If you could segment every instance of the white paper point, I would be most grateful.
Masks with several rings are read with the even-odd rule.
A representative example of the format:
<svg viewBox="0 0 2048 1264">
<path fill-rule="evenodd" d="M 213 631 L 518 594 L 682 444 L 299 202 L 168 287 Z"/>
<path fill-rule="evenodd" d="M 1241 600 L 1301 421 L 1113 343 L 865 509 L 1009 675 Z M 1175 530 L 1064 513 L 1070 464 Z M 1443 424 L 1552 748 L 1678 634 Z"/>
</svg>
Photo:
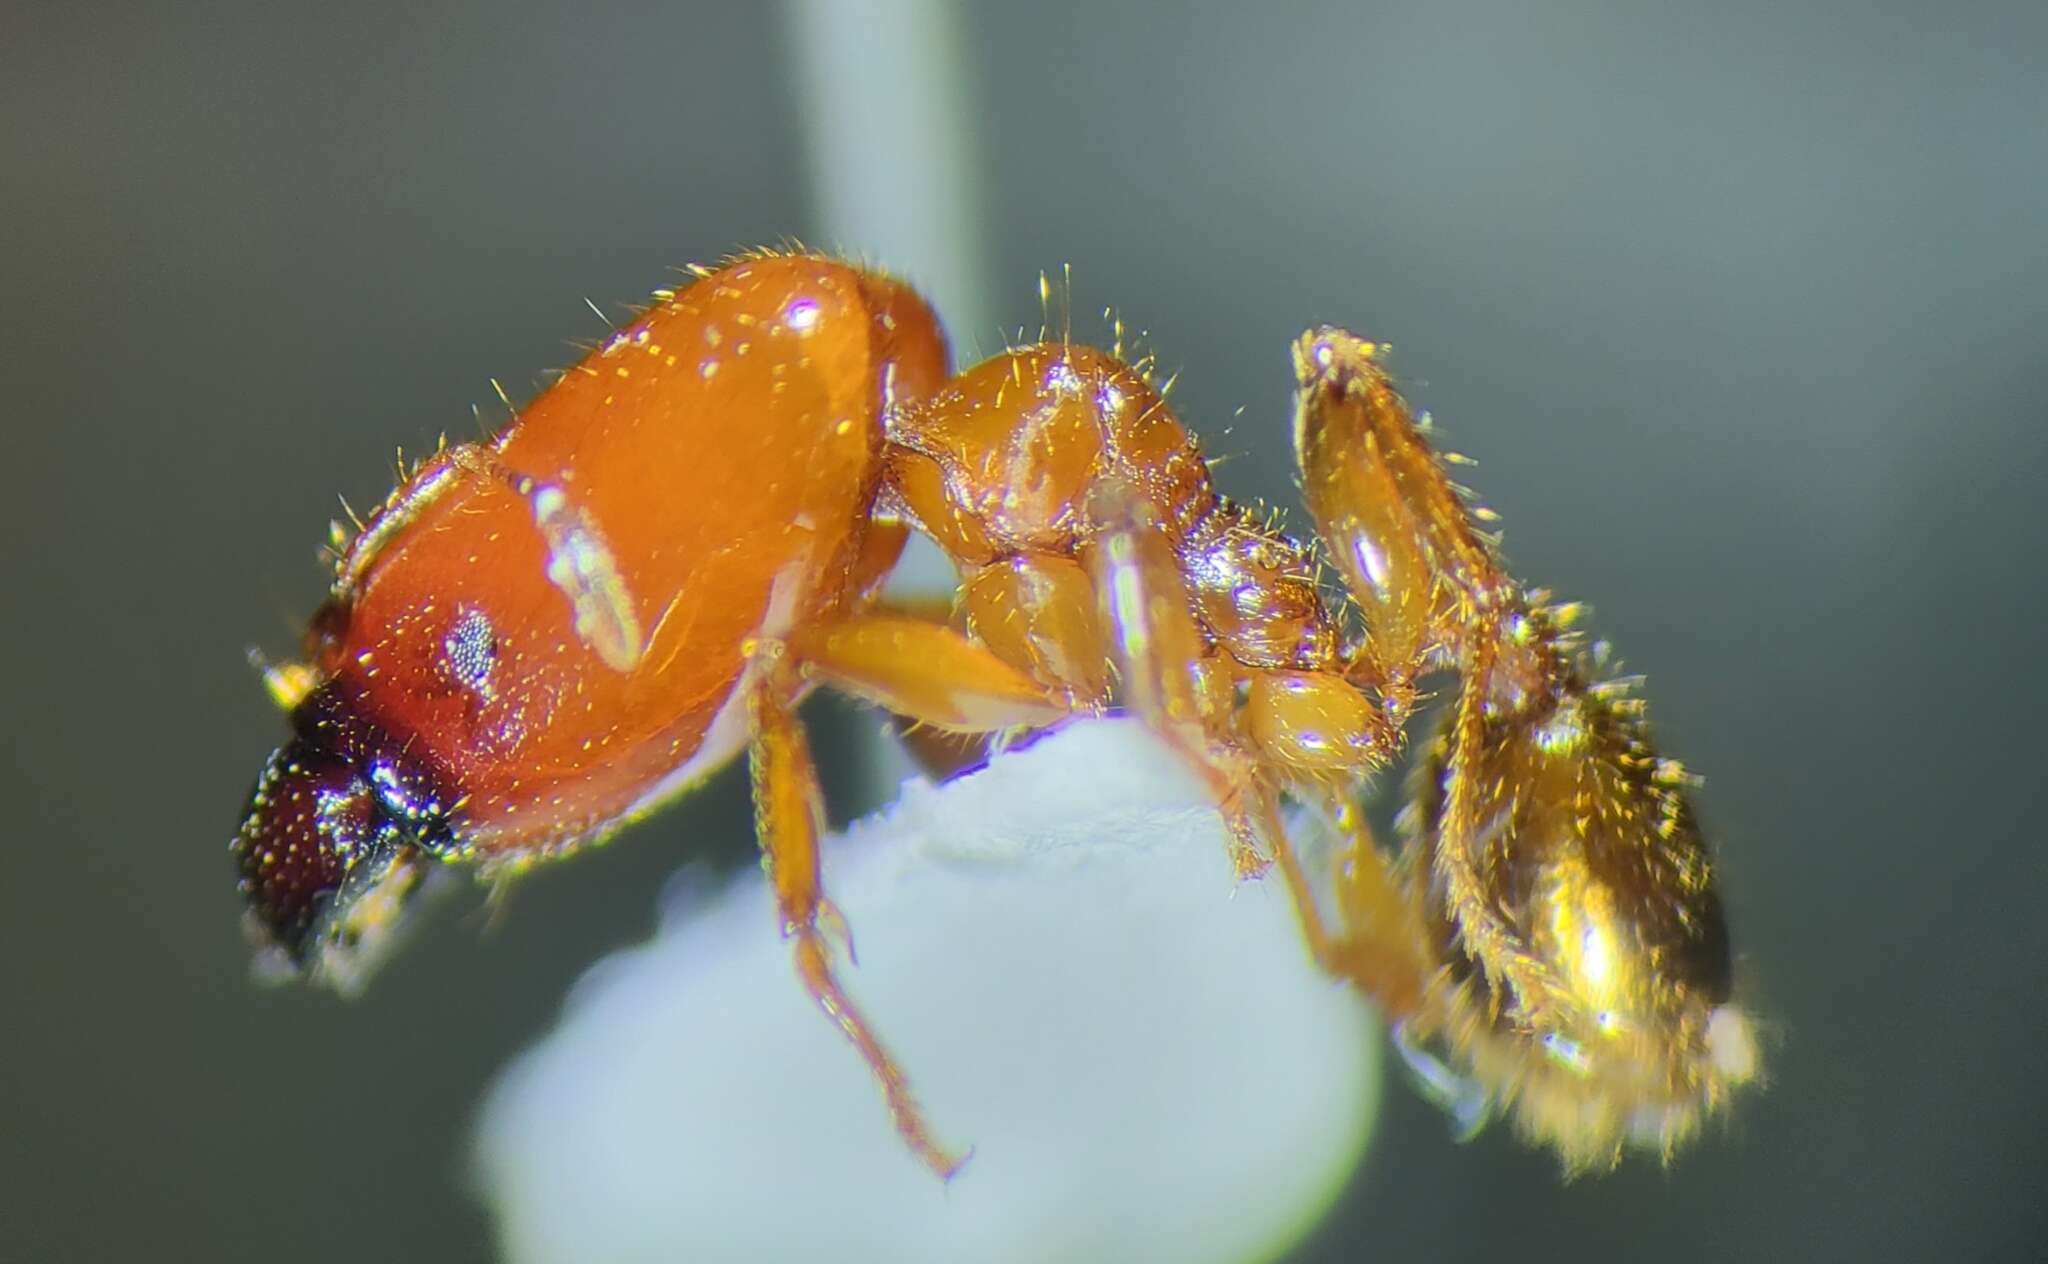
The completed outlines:
<svg viewBox="0 0 2048 1264">
<path fill-rule="evenodd" d="M 674 903 L 652 943 L 599 964 L 571 995 L 559 1028 L 509 1069 L 491 1093 L 479 1126 L 477 1170 L 506 1258 L 519 1264 L 701 1260 L 972 1261 L 1116 1260 L 1236 1261 L 1269 1258 L 1311 1226 L 1358 1161 L 1376 1108 L 1381 1044 L 1365 1006 L 1310 966 L 1283 883 L 1233 882 L 1220 821 L 1193 779 L 1135 723 L 1079 723 L 941 788 L 913 781 L 893 808 L 827 843 L 827 884 L 850 923 L 861 962 L 842 976 L 905 1068 L 943 1143 L 976 1151 L 951 1185 L 941 1184 L 902 1147 L 866 1068 L 798 987 L 760 876 Z"/>
</svg>

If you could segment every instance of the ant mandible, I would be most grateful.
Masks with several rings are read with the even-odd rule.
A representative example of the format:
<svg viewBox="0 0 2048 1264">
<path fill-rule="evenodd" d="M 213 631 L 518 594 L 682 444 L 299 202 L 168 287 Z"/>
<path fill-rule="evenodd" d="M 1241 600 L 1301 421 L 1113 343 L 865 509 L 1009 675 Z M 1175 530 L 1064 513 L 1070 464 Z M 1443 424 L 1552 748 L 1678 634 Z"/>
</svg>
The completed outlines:
<svg viewBox="0 0 2048 1264">
<path fill-rule="evenodd" d="M 943 1177 L 961 1160 L 937 1142 L 896 1063 L 837 979 L 835 944 L 849 941 L 820 881 L 821 792 L 795 705 L 819 682 L 941 731 L 996 735 L 1126 706 L 1204 779 L 1226 823 L 1240 876 L 1280 865 L 1317 963 L 1372 996 L 1411 1048 L 1440 1047 L 1487 1110 L 1500 1105 L 1575 1166 L 1612 1161 L 1628 1143 L 1671 1150 L 1755 1068 L 1749 1023 L 1731 1003 L 1728 937 L 1680 767 L 1651 752 L 1638 701 L 1618 684 L 1592 682 L 1568 631 L 1573 613 L 1517 586 L 1382 369 L 1378 347 L 1328 327 L 1298 340 L 1296 441 L 1310 515 L 1363 625 L 1324 600 L 1312 550 L 1216 492 L 1196 443 L 1137 364 L 1064 338 L 1008 351 L 950 378 L 942 329 L 916 292 L 879 272 L 813 254 L 758 251 L 696 276 L 616 332 L 488 442 L 446 446 L 416 467 L 350 540 L 337 526 L 335 579 L 306 636 L 306 660 L 264 673 L 294 732 L 261 773 L 233 846 L 252 923 L 273 966 L 351 991 L 364 982 L 430 867 L 464 861 L 499 879 L 603 838 L 749 752 L 759 839 L 801 983 L 869 1064 L 911 1151 Z M 1427 676 L 1456 675 L 1454 700 L 1418 771 L 1405 848 L 1391 855 L 1374 844 L 1358 807 L 1365 784 L 1398 754 Z M 878 594 L 913 528 L 935 540 L 962 573 L 954 620 L 891 607 Z M 1321 881 L 1282 827 L 1283 798 L 1319 810 L 1341 833 L 1333 881 Z M 1334 887 L 1335 929 L 1317 897 Z"/>
</svg>

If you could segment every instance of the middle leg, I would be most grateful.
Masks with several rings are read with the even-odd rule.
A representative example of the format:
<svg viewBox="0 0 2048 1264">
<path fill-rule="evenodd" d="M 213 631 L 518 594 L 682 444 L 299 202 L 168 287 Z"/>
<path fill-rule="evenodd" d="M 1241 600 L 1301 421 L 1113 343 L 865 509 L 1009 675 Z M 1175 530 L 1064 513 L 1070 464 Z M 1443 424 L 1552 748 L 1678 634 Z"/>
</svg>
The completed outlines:
<svg viewBox="0 0 2048 1264">
<path fill-rule="evenodd" d="M 1236 672 L 1228 656 L 1212 648 L 1195 619 L 1179 561 L 1151 506 L 1129 488 L 1106 484 L 1091 506 L 1102 528 L 1092 544 L 1093 569 L 1113 658 L 1122 679 L 1124 700 L 1206 783 L 1230 833 L 1232 862 L 1240 878 L 1261 876 L 1285 842 L 1276 793 L 1238 734 L 1235 713 Z"/>
</svg>

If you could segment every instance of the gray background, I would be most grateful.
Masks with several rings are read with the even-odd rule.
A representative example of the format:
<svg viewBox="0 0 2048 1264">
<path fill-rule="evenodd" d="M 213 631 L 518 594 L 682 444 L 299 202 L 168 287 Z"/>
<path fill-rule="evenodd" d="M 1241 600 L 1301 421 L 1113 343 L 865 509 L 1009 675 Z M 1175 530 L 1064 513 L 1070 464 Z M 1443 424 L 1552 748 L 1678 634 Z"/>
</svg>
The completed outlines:
<svg viewBox="0 0 2048 1264">
<path fill-rule="evenodd" d="M 2040 6 L 1717 6 L 1647 15 L 1583 6 L 1136 8 L 977 6 L 965 23 L 1002 320 L 1037 324 L 1036 271 L 1072 262 L 1082 311 L 1115 302 L 1183 375 L 1177 398 L 1238 491 L 1289 502 L 1286 341 L 1310 321 L 1340 321 L 1395 342 L 1412 391 L 1471 453 L 1520 572 L 1596 604 L 1598 626 L 1646 673 L 1666 746 L 1702 770 L 1747 987 L 1776 1028 L 1770 1087 L 1668 1174 L 1649 1164 L 1560 1188 L 1552 1162 L 1498 1132 L 1457 1148 L 1439 1115 L 1397 1086 L 1366 1167 L 1298 1258 L 2022 1258 L 2044 1239 L 2041 966 L 2048 961 L 2037 766 L 2048 253 L 2048 23 Z M 665 7 L 564 17 L 495 5 L 0 6 L 0 379 L 5 381 L 5 836 L 0 848 L 0 1258 L 478 1259 L 488 1228 L 460 1188 L 464 1128 L 490 1070 L 544 1027 L 580 969 L 649 929 L 655 886 L 699 838 L 743 837 L 744 784 L 734 775 L 600 855 L 535 877 L 493 928 L 472 903 L 446 909 L 361 1003 L 249 987 L 224 843 L 246 786 L 282 728 L 240 656 L 251 641 L 287 651 L 321 584 L 312 556 L 339 493 L 370 503 L 388 486 L 390 449 L 466 430 L 494 375 L 518 392 L 601 328 L 580 303 L 636 300 L 672 265 L 814 228 L 774 10 Z M 866 720 L 827 720 L 841 744 L 869 740 Z"/>
</svg>

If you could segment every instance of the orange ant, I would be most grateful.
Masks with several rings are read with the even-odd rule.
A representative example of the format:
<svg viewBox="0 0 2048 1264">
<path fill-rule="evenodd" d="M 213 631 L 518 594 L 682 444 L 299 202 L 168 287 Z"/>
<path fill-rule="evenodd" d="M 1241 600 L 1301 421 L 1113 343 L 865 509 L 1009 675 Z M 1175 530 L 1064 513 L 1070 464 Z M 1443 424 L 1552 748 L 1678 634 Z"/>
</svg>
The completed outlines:
<svg viewBox="0 0 2048 1264">
<path fill-rule="evenodd" d="M 1511 1104 L 1522 1127 L 1578 1165 L 1612 1160 L 1626 1142 L 1671 1149 L 1754 1070 L 1748 1022 L 1731 1004 L 1727 934 L 1679 767 L 1650 751 L 1639 705 L 1620 685 L 1591 683 L 1568 634 L 1572 613 L 1516 586 L 1383 371 L 1376 346 L 1327 328 L 1297 342 L 1297 441 L 1309 511 L 1363 624 L 1325 603 L 1311 550 L 1216 492 L 1198 447 L 1139 366 L 1064 339 L 1011 350 L 949 378 L 944 334 L 922 298 L 887 276 L 827 257 L 762 251 L 664 293 L 487 442 L 446 447 L 414 469 L 350 541 L 337 529 L 335 582 L 307 632 L 307 662 L 265 670 L 294 734 L 261 773 L 233 846 L 254 925 L 274 965 L 349 990 L 364 981 L 430 867 L 466 861 L 499 878 L 604 838 L 749 752 L 759 840 L 801 981 L 875 1073 L 906 1144 L 942 1177 L 961 1159 L 936 1141 L 900 1070 L 836 978 L 834 941 L 851 942 L 820 882 L 821 791 L 795 705 L 819 682 L 948 733 L 1004 734 L 1122 705 L 1141 716 L 1209 785 L 1246 878 L 1277 862 L 1296 899 L 1314 960 L 1374 998 L 1410 1045 L 1438 1044 L 1484 1098 Z M 1447 721 L 1422 762 L 1407 848 L 1384 856 L 1357 809 L 1363 787 L 1397 755 L 1428 675 L 1459 678 Z M 877 594 L 914 527 L 938 543 L 962 573 L 955 621 L 890 607 Z M 1333 931 L 1279 814 L 1283 796 L 1316 808 L 1340 827 Z"/>
</svg>

